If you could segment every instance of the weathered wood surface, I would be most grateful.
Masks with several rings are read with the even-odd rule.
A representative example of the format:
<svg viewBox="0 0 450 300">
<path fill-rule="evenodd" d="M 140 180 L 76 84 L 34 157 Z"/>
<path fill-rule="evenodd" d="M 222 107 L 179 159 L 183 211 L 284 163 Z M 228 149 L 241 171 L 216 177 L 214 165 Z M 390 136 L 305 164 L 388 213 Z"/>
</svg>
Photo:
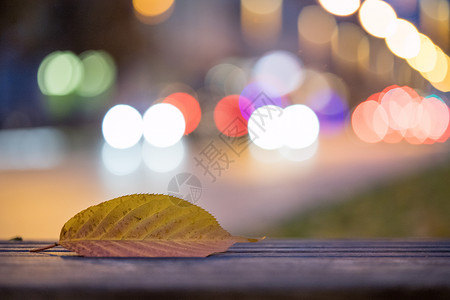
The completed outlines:
<svg viewBox="0 0 450 300">
<path fill-rule="evenodd" d="M 388 298 L 423 299 L 450 299 L 450 240 L 269 240 L 256 243 L 237 244 L 225 253 L 216 254 L 206 258 L 86 258 L 77 256 L 59 247 L 42 253 L 29 253 L 29 249 L 43 246 L 47 243 L 13 242 L 0 242 L 0 299 L 97 299 L 105 297 L 112 299 L 131 299 L 141 297 L 150 297 L 154 299 L 179 298 L 188 299 L 272 299 L 305 297 L 309 299 L 384 299 Z"/>
</svg>

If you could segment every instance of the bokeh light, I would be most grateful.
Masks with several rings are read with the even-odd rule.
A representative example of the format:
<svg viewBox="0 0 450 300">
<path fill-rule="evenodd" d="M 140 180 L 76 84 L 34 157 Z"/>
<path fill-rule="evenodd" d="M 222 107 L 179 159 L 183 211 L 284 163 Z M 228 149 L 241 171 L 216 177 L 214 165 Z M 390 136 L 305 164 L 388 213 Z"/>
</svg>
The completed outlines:
<svg viewBox="0 0 450 300">
<path fill-rule="evenodd" d="M 450 67 L 448 64 L 448 57 L 440 48 L 436 46 L 435 48 L 436 52 L 436 62 L 433 69 L 428 72 L 424 72 L 420 73 L 424 76 L 424 78 L 431 82 L 439 82 L 443 81 L 446 77 L 448 72 L 449 72 Z"/>
<path fill-rule="evenodd" d="M 152 105 L 145 113 L 143 117 L 144 127 L 144 137 L 149 144 L 158 147 L 168 147 L 177 143 L 185 133 L 186 123 L 182 113 L 176 106 L 166 103 L 157 103 L 159 104 Z"/>
<path fill-rule="evenodd" d="M 370 60 L 371 62 L 370 55 L 370 39 L 366 36 L 364 35 L 359 41 L 359 43 L 357 47 L 357 62 L 359 70 L 364 71 L 369 70 L 370 68 Z"/>
<path fill-rule="evenodd" d="M 423 112 L 429 115 L 429 125 L 426 131 L 428 139 L 436 140 L 440 139 L 446 131 L 449 125 L 449 121 L 448 106 L 443 101 L 439 99 L 435 96 L 430 96 L 424 98 L 422 102 L 423 108 Z"/>
<path fill-rule="evenodd" d="M 160 173 L 164 173 L 172 171 L 176 169 L 182 163 L 184 156 L 185 151 L 183 142 L 184 141 L 180 140 L 174 144 L 170 146 L 165 148 L 157 147 L 145 141 L 142 148 L 142 154 L 145 165 L 152 171 Z"/>
<path fill-rule="evenodd" d="M 314 5 L 303 7 L 300 13 L 298 19 L 298 30 L 300 37 L 301 37 L 311 43 L 319 45 L 323 45 L 329 43 L 331 40 L 332 35 L 336 26 L 336 22 L 334 17 L 326 12 L 318 6 Z"/>
<path fill-rule="evenodd" d="M 421 98 L 413 97 L 403 88 L 393 88 L 384 94 L 381 99 L 381 105 L 385 110 L 387 114 L 388 118 L 388 123 L 391 129 L 401 132 L 403 132 L 408 129 L 413 121 L 410 117 L 414 115 L 413 109 L 417 107 L 415 107 L 414 103 L 419 103 L 420 99 Z"/>
<path fill-rule="evenodd" d="M 404 138 L 404 133 L 396 130 L 391 129 L 393 128 L 388 127 L 388 130 L 386 134 L 383 138 L 383 142 L 391 144 L 400 143 Z"/>
<path fill-rule="evenodd" d="M 419 32 L 420 40 L 420 50 L 417 56 L 407 59 L 408 64 L 416 70 L 422 72 L 428 72 L 434 69 L 436 65 L 437 57 L 437 52 L 436 47 L 432 41 L 426 36 L 420 33 Z"/>
<path fill-rule="evenodd" d="M 422 13 L 431 18 L 438 19 L 436 20 L 448 21 L 448 15 L 450 12 L 450 5 L 447 0 L 429 0 L 425 1 L 419 1 L 419 4 L 421 8 L 421 13 Z"/>
<path fill-rule="evenodd" d="M 174 93 L 164 98 L 163 103 L 171 104 L 178 108 L 182 113 L 186 123 L 185 130 L 184 134 L 187 135 L 194 131 L 197 127 L 200 122 L 201 118 L 201 109 L 199 104 L 197 100 L 192 96 L 186 93 Z"/>
<path fill-rule="evenodd" d="M 233 137 L 237 137 L 242 136 L 247 134 L 247 119 L 245 119 L 241 113 L 240 105 L 240 101 L 245 102 L 247 106 L 252 104 L 250 101 L 237 95 L 229 95 L 220 100 L 217 104 L 214 110 L 214 121 L 218 130 L 225 135 Z"/>
<path fill-rule="evenodd" d="M 252 113 L 248 121 L 248 131 L 250 140 L 257 146 L 264 149 L 269 150 L 277 149 L 283 146 L 284 140 L 283 132 L 284 128 L 283 111 L 280 107 L 272 105 L 267 105 L 258 108 Z"/>
<path fill-rule="evenodd" d="M 173 4 L 175 0 L 133 0 L 133 5 L 136 11 L 143 15 L 148 16 L 154 16 L 159 15 L 163 13 L 169 9 Z"/>
<path fill-rule="evenodd" d="M 105 114 L 102 125 L 102 131 L 105 141 L 111 146 L 118 149 L 122 149 L 131 147 L 138 143 L 141 138 L 143 131 L 143 123 L 141 115 L 138 111 L 129 105 L 120 104 L 113 107 Z"/>
<path fill-rule="evenodd" d="M 141 153 L 141 145 L 138 143 L 131 147 L 124 149 L 119 149 L 112 147 L 107 143 L 105 142 L 102 148 L 101 156 L 104 167 L 111 173 L 115 175 L 121 176 L 130 174 L 137 170 L 141 163 L 142 158 Z"/>
<path fill-rule="evenodd" d="M 385 38 L 395 33 L 397 15 L 391 5 L 384 1 L 378 0 L 367 0 L 363 2 L 359 11 L 359 19 L 361 24 L 366 31 L 373 36 L 381 38 Z"/>
<path fill-rule="evenodd" d="M 413 24 L 405 20 L 401 19 L 397 19 L 394 33 L 386 37 L 386 43 L 390 50 L 396 55 L 400 57 L 405 59 L 412 58 L 418 55 L 420 50 L 420 46 L 421 42 L 418 30 L 416 28 Z"/>
<path fill-rule="evenodd" d="M 252 76 L 253 80 L 258 83 L 261 87 L 265 89 L 269 97 L 280 97 L 294 90 L 303 82 L 304 76 L 303 65 L 300 59 L 295 55 L 286 51 L 272 51 L 261 57 L 256 63 L 253 69 Z"/>
<path fill-rule="evenodd" d="M 441 81 L 437 82 L 430 81 L 431 84 L 437 89 L 443 92 L 450 92 L 450 57 L 448 56 L 446 57 L 447 63 L 447 70 L 445 78 Z"/>
<path fill-rule="evenodd" d="M 367 100 L 374 100 L 380 103 L 381 103 L 383 96 L 390 91 L 397 88 L 400 88 L 400 86 L 396 85 L 390 85 L 382 90 L 381 92 L 373 94 L 370 96 L 369 97 Z"/>
<path fill-rule="evenodd" d="M 116 73 L 114 61 L 110 55 L 104 51 L 87 51 L 80 55 L 81 62 L 83 69 L 83 76 L 79 86 L 77 88 L 77 92 L 80 96 L 87 97 L 95 97 L 107 91 L 114 83 Z"/>
<path fill-rule="evenodd" d="M 37 78 L 39 87 L 42 93 L 49 96 L 63 96 L 72 93 L 77 88 L 81 81 L 83 76 L 83 70 L 80 59 L 76 55 L 69 51 L 57 51 L 48 55 L 39 66 Z"/>
<path fill-rule="evenodd" d="M 447 141 L 450 137 L 450 121 L 449 123 L 446 130 L 440 138 L 436 140 L 436 142 L 443 143 Z M 450 108 L 448 108 L 448 114 L 450 120 Z"/>
<path fill-rule="evenodd" d="M 439 45 L 448 50 L 448 46 L 450 42 L 450 28 L 449 24 L 450 20 L 450 2 L 447 0 L 424 0 L 418 1 L 420 9 L 420 22 L 421 30 L 427 34 L 432 40 L 439 41 Z"/>
<path fill-rule="evenodd" d="M 156 24 L 160 23 L 164 21 L 171 15 L 175 1 L 173 0 L 133 0 L 133 6 L 137 17 L 141 22 L 149 24 Z"/>
<path fill-rule="evenodd" d="M 364 33 L 359 26 L 349 22 L 341 22 L 335 30 L 332 37 L 332 49 L 336 59 L 338 58 L 347 63 L 353 63 L 353 64 L 357 62 L 359 53 L 358 52 L 360 44 L 362 40 L 366 39 Z"/>
<path fill-rule="evenodd" d="M 363 141 L 369 143 L 377 143 L 383 140 L 388 130 L 388 118 L 386 113 L 384 109 L 378 102 L 371 100 L 360 103 L 353 112 L 351 121 L 352 127 L 356 135 Z"/>
<path fill-rule="evenodd" d="M 243 34 L 248 42 L 253 45 L 267 45 L 275 42 L 281 30 L 282 22 L 282 0 L 241 0 L 241 23 Z"/>
<path fill-rule="evenodd" d="M 421 34 L 411 22 L 399 18 L 391 5 L 381 0 L 366 0 L 361 6 L 359 13 L 360 22 L 367 32 L 375 36 L 384 38 L 389 50 L 398 57 L 406 59 L 409 65 L 417 71 L 437 89 L 444 92 L 450 91 L 450 75 L 448 71 L 450 59 L 427 35 Z M 400 9 L 400 14 L 415 18 L 414 15 L 417 11 L 417 6 L 420 2 L 420 24 L 422 29 L 439 41 L 439 45 L 448 45 L 450 28 L 448 24 L 450 17 L 448 1 L 433 0 L 423 1 L 410 0 L 401 3 L 393 2 L 394 6 Z M 368 55 L 370 46 L 367 39 L 358 46 L 358 61 L 364 70 L 370 70 L 371 59 Z M 415 76 L 410 70 L 403 67 L 397 75 L 401 81 L 408 82 Z M 377 59 L 377 73 L 381 76 L 383 68 L 378 68 L 379 63 Z"/>
<path fill-rule="evenodd" d="M 352 14 L 356 12 L 360 6 L 360 0 L 319 0 L 319 2 L 325 10 L 335 15 L 342 16 L 347 16 Z"/>
<path fill-rule="evenodd" d="M 318 139 L 319 133 L 319 120 L 318 118 L 312 109 L 305 105 L 295 104 L 296 105 L 291 105 L 285 108 L 282 115 L 283 129 L 277 134 L 282 135 L 283 144 L 288 147 L 294 149 L 298 149 L 305 148 L 313 144 Z"/>
<path fill-rule="evenodd" d="M 305 71 L 305 79 L 301 87 L 289 95 L 292 103 L 301 104 L 305 104 L 313 110 L 319 119 L 321 134 L 330 135 L 335 135 L 341 132 L 344 128 L 349 111 L 347 102 L 348 92 L 348 88 L 343 79 L 336 75 L 331 73 L 323 73 L 309 69 Z"/>
<path fill-rule="evenodd" d="M 256 14 L 258 14 L 263 15 L 272 13 L 276 11 L 282 4 L 282 0 L 241 0 L 241 2 L 242 6 Z"/>
<path fill-rule="evenodd" d="M 434 95 L 423 98 L 413 89 L 407 86 L 402 87 L 392 86 L 387 88 L 382 92 L 373 95 L 359 105 L 354 111 L 352 117 L 352 126 L 355 133 L 360 139 L 366 142 L 371 143 L 382 141 L 389 143 L 397 143 L 404 139 L 407 142 L 413 144 L 428 144 L 445 141 L 448 138 L 447 134 L 450 120 L 449 109 L 446 103 L 441 99 Z"/>
<path fill-rule="evenodd" d="M 266 105 L 258 108 L 253 112 L 248 121 L 248 129 L 249 137 L 253 144 L 258 147 L 267 150 L 273 150 L 285 147 L 292 149 L 300 149 L 308 147 L 318 140 L 319 132 L 319 119 L 312 109 L 305 105 L 301 104 L 295 104 L 286 107 L 285 109 L 275 105 Z"/>
</svg>

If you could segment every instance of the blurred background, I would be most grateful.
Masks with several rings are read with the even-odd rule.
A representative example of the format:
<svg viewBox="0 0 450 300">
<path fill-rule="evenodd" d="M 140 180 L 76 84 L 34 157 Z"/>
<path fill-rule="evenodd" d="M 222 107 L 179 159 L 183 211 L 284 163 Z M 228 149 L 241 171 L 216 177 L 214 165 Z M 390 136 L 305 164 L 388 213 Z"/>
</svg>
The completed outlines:
<svg viewBox="0 0 450 300">
<path fill-rule="evenodd" d="M 126 194 L 141 193 L 160 193 L 177 195 L 206 209 L 216 216 L 223 227 L 235 234 L 276 237 L 450 237 L 450 170 L 449 149 L 450 51 L 449 0 L 242 0 L 192 1 L 156 0 L 0 1 L 0 239 L 57 239 L 64 222 L 86 207 Z"/>
</svg>

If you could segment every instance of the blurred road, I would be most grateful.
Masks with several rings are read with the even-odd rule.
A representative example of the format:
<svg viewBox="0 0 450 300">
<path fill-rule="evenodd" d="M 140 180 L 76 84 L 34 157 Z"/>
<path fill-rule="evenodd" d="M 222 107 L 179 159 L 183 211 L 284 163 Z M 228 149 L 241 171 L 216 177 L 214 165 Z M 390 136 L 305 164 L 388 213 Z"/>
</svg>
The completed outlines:
<svg viewBox="0 0 450 300">
<path fill-rule="evenodd" d="M 188 172 L 198 177 L 202 186 L 202 192 L 197 203 L 215 215 L 223 227 L 235 234 L 264 235 L 265 230 L 280 220 L 316 205 L 341 200 L 347 196 L 399 177 L 448 161 L 449 143 L 443 144 L 412 146 L 408 144 L 363 144 L 350 135 L 345 133 L 333 138 L 321 138 L 315 156 L 303 162 L 291 162 L 277 153 L 261 153 L 250 147 L 237 156 L 230 151 L 226 152 L 232 161 L 214 182 L 196 160 L 211 141 L 221 144 L 219 140 L 188 139 L 184 143 L 184 157 L 179 166 L 170 172 L 160 173 L 151 170 L 142 162 L 131 174 L 120 176 L 113 174 L 106 169 L 100 139 L 94 138 L 86 142 L 81 135 L 74 136 L 69 133 L 68 140 L 71 147 L 64 156 L 62 162 L 53 168 L 38 170 L 0 170 L 0 239 L 7 239 L 18 235 L 26 239 L 57 239 L 61 228 L 65 221 L 84 208 L 125 194 L 138 193 L 167 193 L 170 180 L 179 173 Z"/>
</svg>

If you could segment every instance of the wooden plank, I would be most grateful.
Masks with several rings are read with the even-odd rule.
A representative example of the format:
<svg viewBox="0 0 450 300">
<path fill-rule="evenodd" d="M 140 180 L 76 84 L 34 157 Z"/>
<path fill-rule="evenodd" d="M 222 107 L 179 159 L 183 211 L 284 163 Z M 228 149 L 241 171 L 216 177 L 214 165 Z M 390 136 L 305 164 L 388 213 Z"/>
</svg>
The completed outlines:
<svg viewBox="0 0 450 300">
<path fill-rule="evenodd" d="M 135 297 L 202 299 L 219 298 L 263 299 L 296 298 L 301 296 L 316 299 L 332 298 L 336 299 L 397 298 L 420 299 L 426 297 L 450 299 L 450 240 L 269 240 L 256 243 L 235 244 L 229 251 L 204 258 L 84 258 L 58 247 L 42 253 L 29 253 L 30 249 L 45 246 L 43 242 L 0 242 L 0 299 L 21 299 L 25 298 L 44 299 L 53 298 L 76 299 L 92 299 L 104 296 L 113 299 L 128 299 Z"/>
</svg>

